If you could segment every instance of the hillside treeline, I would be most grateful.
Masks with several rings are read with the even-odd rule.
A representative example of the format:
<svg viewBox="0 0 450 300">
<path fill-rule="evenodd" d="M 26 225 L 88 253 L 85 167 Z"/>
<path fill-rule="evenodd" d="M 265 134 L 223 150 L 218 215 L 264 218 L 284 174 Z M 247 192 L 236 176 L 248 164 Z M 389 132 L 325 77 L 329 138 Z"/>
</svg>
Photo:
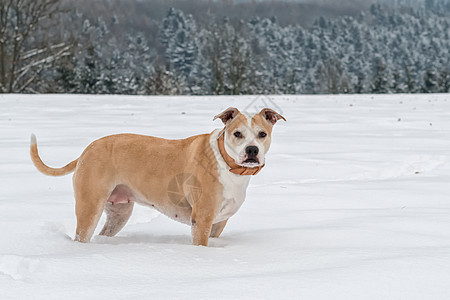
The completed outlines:
<svg viewBox="0 0 450 300">
<path fill-rule="evenodd" d="M 319 17 L 309 25 L 294 19 L 280 19 L 285 13 L 268 17 L 261 16 L 269 12 L 233 14 L 228 15 L 220 8 L 226 1 L 212 4 L 206 14 L 190 13 L 194 8 L 168 8 L 163 18 L 150 15 L 133 23 L 132 12 L 123 8 L 126 19 L 119 12 L 100 17 L 75 7 L 73 1 L 45 0 L 0 0 L 0 92 L 55 93 L 145 94 L 189 95 L 229 94 L 380 93 L 417 93 L 450 92 L 450 5 L 449 1 L 429 0 L 415 7 L 374 4 L 368 9 Z M 229 2 L 231 7 L 243 7 Z M 300 4 L 286 3 L 292 7 Z"/>
</svg>

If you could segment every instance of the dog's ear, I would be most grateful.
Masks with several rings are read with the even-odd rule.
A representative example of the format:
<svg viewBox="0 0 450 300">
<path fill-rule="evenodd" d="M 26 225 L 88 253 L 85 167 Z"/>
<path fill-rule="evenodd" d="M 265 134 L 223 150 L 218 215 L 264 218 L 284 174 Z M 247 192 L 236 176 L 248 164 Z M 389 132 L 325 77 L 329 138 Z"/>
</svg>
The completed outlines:
<svg viewBox="0 0 450 300">
<path fill-rule="evenodd" d="M 213 120 L 213 121 L 217 119 L 218 118 L 220 118 L 225 125 L 235 117 L 239 112 L 239 110 L 237 108 L 231 107 L 221 113 L 215 116 Z"/>
<path fill-rule="evenodd" d="M 267 108 L 265 108 L 261 110 L 260 115 L 273 125 L 279 120 L 281 119 L 285 121 L 287 120 L 281 115 L 275 111 L 271 109 Z"/>
</svg>

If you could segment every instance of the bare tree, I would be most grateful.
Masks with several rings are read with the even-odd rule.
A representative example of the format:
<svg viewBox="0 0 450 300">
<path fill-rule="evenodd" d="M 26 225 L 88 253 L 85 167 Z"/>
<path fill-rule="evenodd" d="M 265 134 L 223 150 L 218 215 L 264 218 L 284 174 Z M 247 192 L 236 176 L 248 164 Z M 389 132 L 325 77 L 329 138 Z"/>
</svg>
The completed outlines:
<svg viewBox="0 0 450 300">
<path fill-rule="evenodd" d="M 51 42 L 46 33 L 46 29 L 53 27 L 53 34 L 55 31 L 56 21 L 53 17 L 61 11 L 59 5 L 60 0 L 0 0 L 0 92 L 4 93 L 29 92 L 34 92 L 33 86 L 38 86 L 38 80 L 41 80 L 43 76 L 39 76 L 44 71 L 46 67 L 50 67 L 56 60 L 68 54 L 70 47 L 64 43 Z"/>
<path fill-rule="evenodd" d="M 316 93 L 335 94 L 341 93 L 345 93 L 349 92 L 349 84 L 348 79 L 343 69 L 342 63 L 336 58 L 332 57 L 322 62 L 319 62 L 316 68 L 316 83 L 317 81 Z"/>
<path fill-rule="evenodd" d="M 246 92 L 245 81 L 248 80 L 248 75 L 250 67 L 251 61 L 251 57 L 250 48 L 245 44 L 245 40 L 236 33 L 231 42 L 229 69 L 230 91 L 228 92 L 232 95 L 238 95 L 242 93 L 242 92 Z"/>
<path fill-rule="evenodd" d="M 178 95 L 182 94 L 183 86 L 183 80 L 171 72 L 166 70 L 167 69 L 161 66 L 162 65 L 157 65 L 154 72 L 153 76 L 150 77 L 146 83 L 146 93 L 150 95 Z"/>
<path fill-rule="evenodd" d="M 211 89 L 212 93 L 216 95 L 223 94 L 224 87 L 225 73 L 225 66 L 222 58 L 224 55 L 224 51 L 225 47 L 223 43 L 223 39 L 221 37 L 218 32 L 213 32 L 210 42 L 210 44 L 207 50 L 207 54 L 210 60 L 211 68 Z"/>
</svg>

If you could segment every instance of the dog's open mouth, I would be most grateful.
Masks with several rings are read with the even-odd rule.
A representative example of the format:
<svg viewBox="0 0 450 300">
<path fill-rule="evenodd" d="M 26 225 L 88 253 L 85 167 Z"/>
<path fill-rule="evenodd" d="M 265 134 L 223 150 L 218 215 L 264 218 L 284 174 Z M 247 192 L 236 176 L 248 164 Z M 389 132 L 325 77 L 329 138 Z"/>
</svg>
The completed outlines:
<svg viewBox="0 0 450 300">
<path fill-rule="evenodd" d="M 247 159 L 242 163 L 247 164 L 259 164 L 259 160 L 258 160 L 255 158 L 249 158 Z"/>
</svg>

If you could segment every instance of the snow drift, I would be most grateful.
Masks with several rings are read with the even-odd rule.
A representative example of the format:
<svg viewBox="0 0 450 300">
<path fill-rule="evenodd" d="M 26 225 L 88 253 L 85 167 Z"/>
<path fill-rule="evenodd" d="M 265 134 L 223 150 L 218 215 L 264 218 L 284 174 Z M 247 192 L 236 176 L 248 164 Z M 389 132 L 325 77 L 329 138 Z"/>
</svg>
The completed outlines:
<svg viewBox="0 0 450 300">
<path fill-rule="evenodd" d="M 2 95 L 0 101 L 0 299 L 165 299 L 169 298 L 198 299 L 450 299 L 450 208 L 449 193 L 450 171 L 450 95 L 440 95 L 217 97 L 144 97 L 57 95 Z M 131 220 L 115 238 L 95 237 L 90 245 L 72 242 L 75 229 L 74 203 L 70 176 L 55 178 L 43 176 L 32 165 L 28 152 L 30 132 L 35 132 L 39 139 L 41 157 L 49 166 L 61 166 L 76 158 L 91 141 L 105 135 L 127 132 L 174 138 L 209 132 L 221 125 L 219 121 L 212 122 L 212 116 L 230 106 L 253 112 L 266 105 L 279 110 L 289 120 L 276 126 L 265 169 L 251 180 L 246 201 L 224 230 L 221 238 L 212 240 L 208 248 L 191 246 L 190 228 L 145 207 L 136 206 Z"/>
</svg>

